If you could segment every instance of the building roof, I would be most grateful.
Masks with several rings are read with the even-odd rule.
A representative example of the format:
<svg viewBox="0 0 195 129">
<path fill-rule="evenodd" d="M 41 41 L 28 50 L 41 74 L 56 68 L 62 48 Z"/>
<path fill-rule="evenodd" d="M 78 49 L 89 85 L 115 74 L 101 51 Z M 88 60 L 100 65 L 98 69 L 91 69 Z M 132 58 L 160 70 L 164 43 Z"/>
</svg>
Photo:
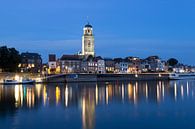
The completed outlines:
<svg viewBox="0 0 195 129">
<path fill-rule="evenodd" d="M 27 52 L 25 53 L 21 53 L 21 57 L 24 58 L 30 58 L 28 59 L 36 58 L 40 58 L 41 60 L 41 55 L 40 55 L 37 53 L 31 53 Z"/>
<path fill-rule="evenodd" d="M 85 28 L 93 28 L 92 25 L 90 25 L 89 23 L 85 25 Z"/>
<path fill-rule="evenodd" d="M 81 60 L 82 59 L 81 56 L 77 55 L 64 55 L 59 59 L 62 60 Z"/>
<path fill-rule="evenodd" d="M 49 61 L 56 61 L 56 55 L 54 54 L 49 54 Z"/>
</svg>

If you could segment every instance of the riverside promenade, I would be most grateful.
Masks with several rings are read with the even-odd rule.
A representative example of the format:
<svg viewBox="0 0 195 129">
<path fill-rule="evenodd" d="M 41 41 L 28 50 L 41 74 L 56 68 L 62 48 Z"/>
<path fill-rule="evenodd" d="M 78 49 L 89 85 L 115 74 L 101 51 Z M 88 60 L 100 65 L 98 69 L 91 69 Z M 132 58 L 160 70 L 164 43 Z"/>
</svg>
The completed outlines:
<svg viewBox="0 0 195 129">
<path fill-rule="evenodd" d="M 62 74 L 52 75 L 48 76 L 43 79 L 43 82 L 49 83 L 53 83 L 74 82 L 90 82 L 107 81 L 133 81 L 150 80 L 169 80 L 169 73 L 142 73 L 140 74 Z"/>
<path fill-rule="evenodd" d="M 0 82 L 2 82 L 4 78 L 5 79 L 11 79 L 16 77 L 27 77 L 34 80 L 39 83 L 60 83 L 83 82 L 91 82 L 110 81 L 139 81 L 144 80 L 142 81 L 153 80 L 160 80 L 164 81 L 165 80 L 169 80 L 169 77 L 170 73 L 150 73 L 132 74 L 84 74 L 80 73 L 80 74 L 75 73 L 69 74 L 60 74 L 50 75 L 44 76 L 40 74 L 36 74 L 20 73 L 1 73 L 0 76 Z"/>
</svg>

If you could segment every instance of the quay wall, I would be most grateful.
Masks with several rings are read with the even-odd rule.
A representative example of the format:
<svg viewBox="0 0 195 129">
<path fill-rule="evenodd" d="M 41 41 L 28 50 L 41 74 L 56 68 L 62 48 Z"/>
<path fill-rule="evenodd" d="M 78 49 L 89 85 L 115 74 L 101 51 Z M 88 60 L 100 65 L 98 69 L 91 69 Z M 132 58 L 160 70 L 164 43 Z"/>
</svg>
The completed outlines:
<svg viewBox="0 0 195 129">
<path fill-rule="evenodd" d="M 3 72 L 5 73 L 0 73 L 0 83 L 5 79 L 14 79 L 16 76 L 21 77 L 33 79 L 42 78 L 42 75 L 39 73 L 13 73 L 5 72 L 7 73 Z"/>
<path fill-rule="evenodd" d="M 145 74 L 64 74 L 52 76 L 48 76 L 45 80 L 44 78 L 44 82 L 52 83 L 63 82 L 90 82 L 107 81 L 131 81 L 136 80 L 134 81 L 145 80 L 169 80 L 169 74 L 152 73 L 149 73 Z"/>
</svg>

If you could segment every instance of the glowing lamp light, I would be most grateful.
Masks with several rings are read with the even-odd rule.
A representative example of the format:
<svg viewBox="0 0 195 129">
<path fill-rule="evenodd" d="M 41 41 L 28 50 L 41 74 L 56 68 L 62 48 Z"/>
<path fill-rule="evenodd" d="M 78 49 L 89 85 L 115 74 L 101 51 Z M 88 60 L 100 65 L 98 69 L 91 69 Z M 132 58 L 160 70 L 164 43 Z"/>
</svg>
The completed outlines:
<svg viewBox="0 0 195 129">
<path fill-rule="evenodd" d="M 14 79 L 19 82 L 23 81 L 22 80 L 22 79 L 19 75 L 15 75 Z"/>
<path fill-rule="evenodd" d="M 20 69 L 21 65 L 21 64 L 19 64 L 18 66 Z"/>
</svg>

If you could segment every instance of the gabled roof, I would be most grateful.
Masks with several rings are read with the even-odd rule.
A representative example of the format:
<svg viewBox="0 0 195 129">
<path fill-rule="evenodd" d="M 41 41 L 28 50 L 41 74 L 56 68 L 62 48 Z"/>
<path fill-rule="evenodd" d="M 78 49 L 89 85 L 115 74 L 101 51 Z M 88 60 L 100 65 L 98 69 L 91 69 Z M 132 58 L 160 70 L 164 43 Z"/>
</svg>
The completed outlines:
<svg viewBox="0 0 195 129">
<path fill-rule="evenodd" d="M 64 55 L 59 59 L 62 60 L 81 60 L 83 58 L 81 56 L 77 55 Z"/>
<path fill-rule="evenodd" d="M 41 55 L 40 55 L 37 53 L 31 53 L 27 52 L 25 53 L 21 53 L 21 57 L 24 58 L 32 59 L 36 58 L 40 58 L 41 60 Z"/>
</svg>

